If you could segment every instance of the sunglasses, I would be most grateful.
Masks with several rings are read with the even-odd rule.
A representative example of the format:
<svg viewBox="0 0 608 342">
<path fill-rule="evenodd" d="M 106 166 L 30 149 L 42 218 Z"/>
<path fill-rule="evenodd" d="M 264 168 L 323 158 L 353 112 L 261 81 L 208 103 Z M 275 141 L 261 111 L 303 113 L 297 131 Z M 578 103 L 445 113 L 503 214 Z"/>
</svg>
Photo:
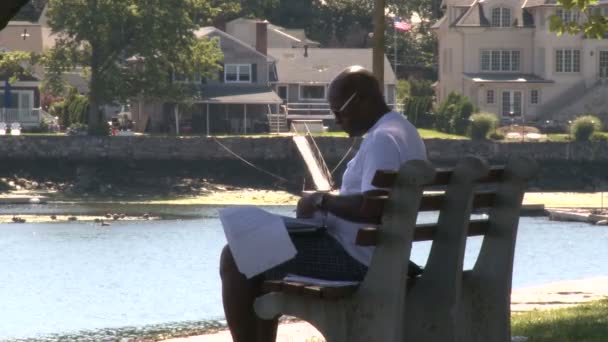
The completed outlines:
<svg viewBox="0 0 608 342">
<path fill-rule="evenodd" d="M 356 92 L 352 94 L 340 108 L 341 109 L 336 110 L 332 109 L 331 110 L 336 116 L 340 116 L 345 109 L 346 109 L 350 102 L 354 99 L 357 94 Z"/>
</svg>

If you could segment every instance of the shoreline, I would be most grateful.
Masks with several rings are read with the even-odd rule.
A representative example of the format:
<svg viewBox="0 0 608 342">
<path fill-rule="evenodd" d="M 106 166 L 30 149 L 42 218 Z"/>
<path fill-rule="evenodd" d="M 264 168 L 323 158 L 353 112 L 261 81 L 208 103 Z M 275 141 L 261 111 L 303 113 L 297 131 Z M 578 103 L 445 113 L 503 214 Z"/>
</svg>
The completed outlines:
<svg viewBox="0 0 608 342">
<path fill-rule="evenodd" d="M 608 276 L 554 282 L 512 290 L 511 303 L 511 315 L 537 310 L 548 310 L 569 307 L 604 298 L 608 298 Z M 277 335 L 277 342 L 296 342 L 317 341 L 324 338 L 318 330 L 308 323 L 303 321 L 280 323 Z M 172 338 L 161 341 L 170 342 L 228 342 L 232 341 L 227 329 L 215 332 L 194 336 Z"/>
<path fill-rule="evenodd" d="M 299 196 L 281 190 L 225 187 L 216 185 L 214 190 L 193 196 L 148 196 L 138 195 L 130 198 L 86 195 L 77 196 L 63 194 L 56 191 L 43 191 L 21 190 L 0 194 L 0 208 L 4 207 L 11 210 L 0 211 L 0 223 L 12 223 L 13 216 L 22 216 L 30 223 L 44 223 L 68 221 L 68 217 L 73 216 L 79 221 L 112 221 L 108 214 L 125 216 L 129 220 L 143 220 L 143 215 L 155 219 L 182 218 L 186 219 L 196 217 L 196 206 L 224 206 L 243 205 L 266 206 L 296 206 Z M 608 193 L 598 192 L 594 193 L 584 192 L 526 192 L 523 202 L 522 216 L 548 216 L 552 210 L 561 210 L 570 212 L 600 210 L 608 206 Z M 81 208 L 76 211 L 70 211 L 69 207 L 74 205 Z M 170 214 L 165 208 L 171 208 Z M 53 214 L 57 219 L 50 219 Z"/>
</svg>

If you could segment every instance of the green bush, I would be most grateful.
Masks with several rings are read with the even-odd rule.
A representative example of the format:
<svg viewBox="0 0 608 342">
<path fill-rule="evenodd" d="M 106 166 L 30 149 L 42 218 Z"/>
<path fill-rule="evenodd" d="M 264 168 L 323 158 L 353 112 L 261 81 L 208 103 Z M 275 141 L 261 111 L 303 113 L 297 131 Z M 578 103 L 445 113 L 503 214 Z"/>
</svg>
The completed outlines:
<svg viewBox="0 0 608 342">
<path fill-rule="evenodd" d="M 421 80 L 413 78 L 411 78 L 408 80 L 410 87 L 410 96 L 415 97 L 428 97 L 426 96 L 432 97 L 436 94 L 432 86 L 433 81 L 429 80 L 424 80 L 426 79 Z"/>
<path fill-rule="evenodd" d="M 397 81 L 396 90 L 396 103 L 399 104 L 404 104 L 411 96 L 411 88 L 410 83 L 406 80 L 401 79 Z"/>
<path fill-rule="evenodd" d="M 424 116 L 428 116 L 433 104 L 433 98 L 428 96 L 422 97 L 417 96 L 408 98 L 404 103 L 404 113 L 408 118 L 409 121 L 416 126 L 420 128 L 424 128 L 428 127 L 429 120 Z"/>
<path fill-rule="evenodd" d="M 472 103 L 466 97 L 454 92 L 451 92 L 445 101 L 440 104 L 437 110 L 435 120 L 435 128 L 442 132 L 463 135 L 465 134 L 469 125 L 469 118 L 476 110 Z"/>
<path fill-rule="evenodd" d="M 575 119 L 571 126 L 571 131 L 572 135 L 576 141 L 589 141 L 594 133 L 601 130 L 602 126 L 601 120 L 598 117 L 590 115 L 585 115 Z"/>
<path fill-rule="evenodd" d="M 494 130 L 496 127 L 498 120 L 495 114 L 491 113 L 478 113 L 470 116 L 470 122 L 469 135 L 472 140 L 485 140 L 490 132 Z"/>
</svg>

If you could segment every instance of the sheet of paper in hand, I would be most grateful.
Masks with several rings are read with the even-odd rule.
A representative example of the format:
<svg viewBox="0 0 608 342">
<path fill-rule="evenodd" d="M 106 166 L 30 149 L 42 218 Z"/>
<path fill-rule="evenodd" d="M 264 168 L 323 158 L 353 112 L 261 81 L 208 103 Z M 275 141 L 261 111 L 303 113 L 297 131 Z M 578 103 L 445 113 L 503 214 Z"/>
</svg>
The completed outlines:
<svg viewBox="0 0 608 342">
<path fill-rule="evenodd" d="M 296 256 L 296 250 L 290 239 L 284 223 L 281 217 L 253 206 L 236 206 L 219 210 L 219 214 L 229 246 L 238 268 L 246 277 L 250 278 L 284 262 Z"/>
</svg>

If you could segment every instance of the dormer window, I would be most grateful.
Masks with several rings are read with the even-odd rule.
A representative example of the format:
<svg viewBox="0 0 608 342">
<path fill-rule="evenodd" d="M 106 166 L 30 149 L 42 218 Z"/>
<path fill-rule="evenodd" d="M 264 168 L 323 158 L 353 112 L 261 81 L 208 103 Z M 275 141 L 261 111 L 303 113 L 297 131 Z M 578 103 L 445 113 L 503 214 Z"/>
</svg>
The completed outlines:
<svg viewBox="0 0 608 342">
<path fill-rule="evenodd" d="M 491 12 L 491 25 L 494 27 L 510 27 L 511 25 L 511 9 L 502 7 L 497 7 L 499 8 L 493 8 Z"/>
</svg>

